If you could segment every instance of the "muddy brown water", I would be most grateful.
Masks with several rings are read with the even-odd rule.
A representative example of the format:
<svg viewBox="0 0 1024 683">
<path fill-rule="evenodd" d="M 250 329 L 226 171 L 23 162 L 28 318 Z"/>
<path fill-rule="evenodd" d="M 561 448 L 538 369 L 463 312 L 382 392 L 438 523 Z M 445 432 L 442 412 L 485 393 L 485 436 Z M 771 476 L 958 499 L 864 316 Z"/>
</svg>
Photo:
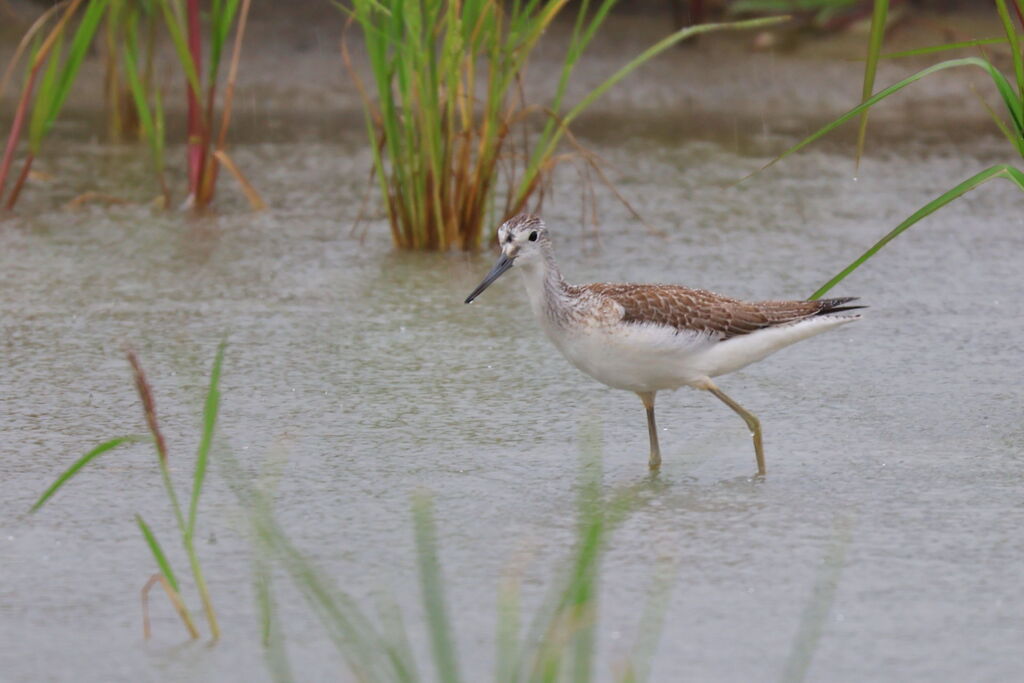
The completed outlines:
<svg viewBox="0 0 1024 683">
<path fill-rule="evenodd" d="M 33 517 L 24 512 L 69 461 L 113 435 L 145 430 L 121 344 L 134 345 L 150 375 L 179 486 L 189 485 L 207 371 L 219 340 L 227 338 L 219 448 L 229 448 L 254 478 L 268 462 L 281 469 L 274 494 L 281 523 L 295 543 L 368 608 L 384 593 L 401 605 L 424 671 L 430 667 L 415 569 L 409 497 L 422 489 L 434 495 L 449 602 L 466 680 L 486 680 L 492 673 L 497 586 L 510 565 L 524 562 L 526 611 L 537 605 L 573 541 L 581 452 L 587 434 L 599 433 L 606 488 L 637 486 L 642 503 L 612 538 L 603 566 L 597 669 L 606 680 L 629 653 L 653 579 L 670 566 L 671 591 L 651 680 L 795 680 L 804 669 L 809 680 L 1015 680 L 1024 676 L 1024 539 L 1022 398 L 1024 214 L 1019 192 L 990 183 L 912 229 L 834 291 L 871 305 L 863 321 L 799 344 L 720 382 L 763 422 L 769 476 L 755 481 L 752 448 L 742 421 L 712 398 L 685 389 L 658 398 L 664 469 L 653 481 L 646 471 L 646 424 L 636 396 L 604 388 L 570 368 L 537 329 L 514 271 L 469 307 L 461 302 L 490 265 L 492 254 L 447 256 L 395 253 L 379 216 L 351 235 L 369 159 L 358 129 L 319 140 L 298 129 L 291 141 L 239 144 L 234 153 L 273 207 L 255 216 L 226 184 L 218 215 L 192 220 L 137 204 L 67 211 L 58 207 L 81 191 L 100 190 L 143 202 L 152 182 L 136 150 L 92 144 L 69 123 L 58 153 L 41 164 L 56 180 L 34 184 L 19 215 L 0 225 L 0 681 L 266 680 L 244 518 L 216 460 L 201 503 L 199 549 L 224 634 L 217 646 L 188 642 L 169 605 L 155 597 L 152 641 L 142 641 L 138 590 L 155 568 L 132 517 L 143 513 L 185 573 L 152 453 L 143 445 L 102 457 Z M 913 210 L 978 169 L 1012 158 L 996 136 L 959 140 L 954 131 L 939 145 L 925 131 L 872 153 L 856 175 L 847 152 L 813 149 L 738 187 L 732 184 L 792 138 L 768 134 L 742 140 L 595 135 L 587 139 L 610 162 L 609 175 L 662 236 L 649 233 L 610 197 L 600 196 L 598 229 L 582 222 L 577 174 L 566 168 L 545 213 L 567 278 L 677 282 L 747 298 L 804 297 Z M 295 590 L 283 576 L 275 586 L 295 680 L 348 680 L 342 661 Z"/>
</svg>

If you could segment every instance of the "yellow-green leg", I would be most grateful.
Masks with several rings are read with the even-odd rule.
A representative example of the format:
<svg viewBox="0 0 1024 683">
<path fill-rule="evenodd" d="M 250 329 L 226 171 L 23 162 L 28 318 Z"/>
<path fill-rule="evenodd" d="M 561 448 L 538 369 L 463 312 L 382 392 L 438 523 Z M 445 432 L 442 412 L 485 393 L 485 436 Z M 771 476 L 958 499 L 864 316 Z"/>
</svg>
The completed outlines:
<svg viewBox="0 0 1024 683">
<path fill-rule="evenodd" d="M 661 457 L 655 420 L 654 405 L 656 392 L 637 392 L 644 405 L 646 410 L 649 434 L 650 446 L 649 469 L 656 470 L 660 468 L 661 461 Z"/>
<path fill-rule="evenodd" d="M 755 451 L 755 454 L 759 475 L 765 475 L 765 463 L 763 451 L 761 427 L 758 418 L 745 409 L 723 392 L 713 383 L 708 379 L 703 387 L 709 391 L 731 408 L 739 415 L 743 418 L 751 432 Z"/>
</svg>

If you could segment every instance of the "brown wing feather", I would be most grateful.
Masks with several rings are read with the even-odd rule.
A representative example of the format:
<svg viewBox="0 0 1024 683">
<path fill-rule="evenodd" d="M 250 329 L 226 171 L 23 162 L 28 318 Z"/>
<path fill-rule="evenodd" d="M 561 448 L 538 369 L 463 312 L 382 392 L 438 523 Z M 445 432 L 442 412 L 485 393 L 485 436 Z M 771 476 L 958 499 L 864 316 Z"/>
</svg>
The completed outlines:
<svg viewBox="0 0 1024 683">
<path fill-rule="evenodd" d="M 747 334 L 762 328 L 791 323 L 811 316 L 860 307 L 840 307 L 851 298 L 811 301 L 779 301 L 745 302 L 704 290 L 696 290 L 674 285 L 651 285 L 597 283 L 582 286 L 581 289 L 613 300 L 624 308 L 622 322 L 649 323 L 669 326 L 680 330 L 704 332 L 722 339 Z"/>
</svg>

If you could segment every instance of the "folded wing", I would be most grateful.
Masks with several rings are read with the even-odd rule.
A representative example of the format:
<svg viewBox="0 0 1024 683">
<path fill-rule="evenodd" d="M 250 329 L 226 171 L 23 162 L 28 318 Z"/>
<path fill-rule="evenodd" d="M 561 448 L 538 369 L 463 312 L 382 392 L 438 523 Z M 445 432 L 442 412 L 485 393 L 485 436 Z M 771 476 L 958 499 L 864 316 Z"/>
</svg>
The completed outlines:
<svg viewBox="0 0 1024 683">
<path fill-rule="evenodd" d="M 646 323 L 672 327 L 679 331 L 700 332 L 721 340 L 747 334 L 765 328 L 790 324 L 811 317 L 838 313 L 865 307 L 857 305 L 847 305 L 857 297 L 847 297 L 808 301 L 775 301 L 745 302 L 704 290 L 697 290 L 674 285 L 651 285 L 596 283 L 580 288 L 596 295 L 609 298 L 619 304 L 623 310 L 622 322 L 642 324 Z"/>
</svg>

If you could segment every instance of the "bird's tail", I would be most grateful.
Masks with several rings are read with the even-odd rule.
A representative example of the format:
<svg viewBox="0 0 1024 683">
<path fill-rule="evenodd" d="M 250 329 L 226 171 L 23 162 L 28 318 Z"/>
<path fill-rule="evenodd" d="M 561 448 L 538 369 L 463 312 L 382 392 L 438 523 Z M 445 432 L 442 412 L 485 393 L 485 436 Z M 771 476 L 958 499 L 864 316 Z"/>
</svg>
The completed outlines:
<svg viewBox="0 0 1024 683">
<path fill-rule="evenodd" d="M 859 297 L 842 297 L 836 298 L 817 300 L 821 307 L 813 314 L 816 316 L 827 315 L 847 311 L 868 308 L 864 305 L 845 305 L 850 302 L 857 301 Z"/>
</svg>

